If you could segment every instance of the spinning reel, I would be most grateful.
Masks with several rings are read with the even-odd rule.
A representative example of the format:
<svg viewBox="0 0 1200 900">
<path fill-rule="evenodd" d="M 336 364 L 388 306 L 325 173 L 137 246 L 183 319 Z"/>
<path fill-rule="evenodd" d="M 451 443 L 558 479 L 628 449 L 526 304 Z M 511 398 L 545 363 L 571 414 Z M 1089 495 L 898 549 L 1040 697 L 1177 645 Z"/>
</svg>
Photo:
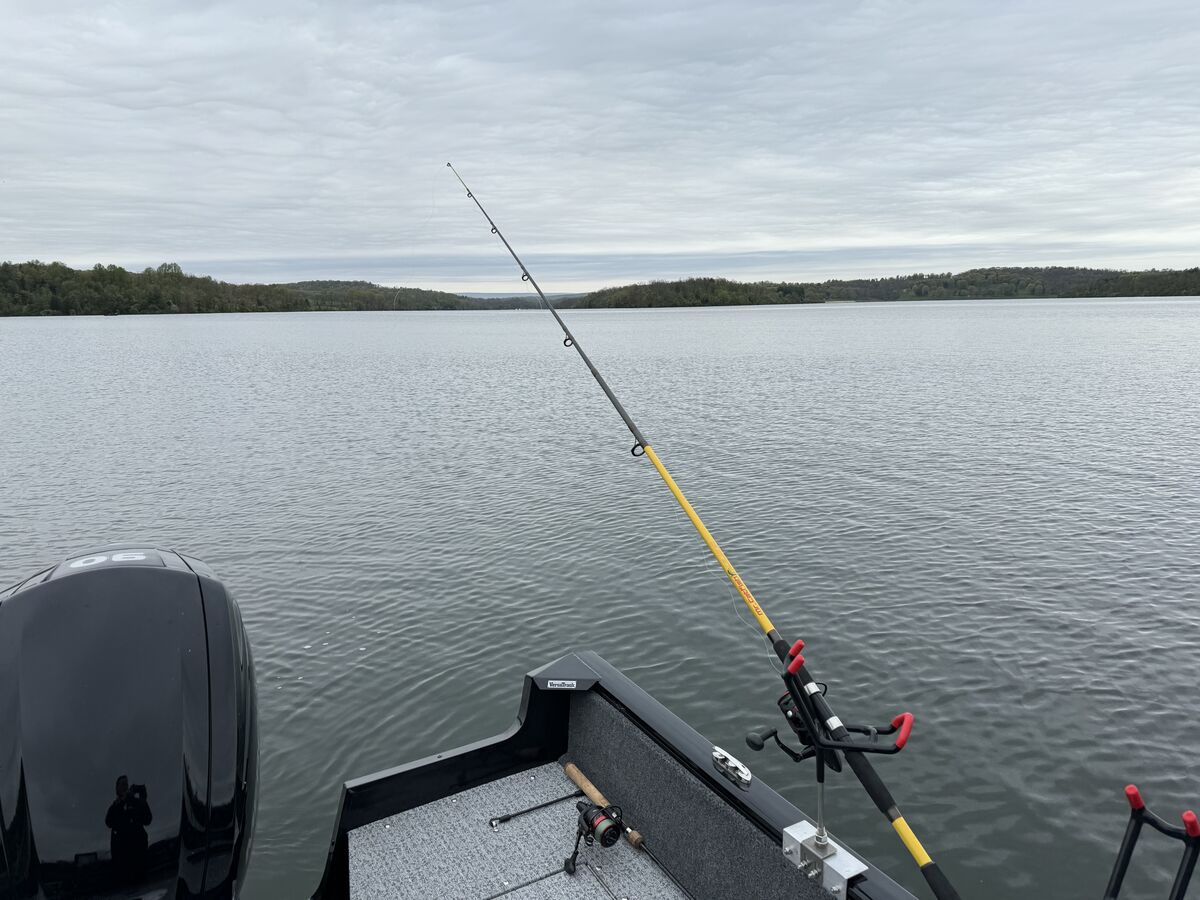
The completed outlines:
<svg viewBox="0 0 1200 900">
<path fill-rule="evenodd" d="M 910 735 L 914 720 L 911 713 L 906 712 L 896 715 L 887 726 L 870 726 L 846 724 L 832 714 L 824 700 L 827 689 L 826 684 L 809 679 L 802 682 L 797 676 L 806 661 L 800 654 L 805 642 L 797 640 L 789 655 L 789 663 L 783 677 L 788 690 L 776 701 L 780 711 L 804 749 L 797 751 L 783 743 L 775 728 L 746 734 L 746 743 L 754 751 L 762 750 L 768 740 L 773 739 L 777 746 L 794 761 L 799 762 L 819 755 L 818 770 L 828 767 L 835 772 L 842 772 L 842 761 L 837 750 L 863 753 L 894 754 L 904 748 Z M 878 737 L 897 734 L 891 745 L 879 744 Z M 851 734 L 866 735 L 866 740 L 851 738 Z"/>
<path fill-rule="evenodd" d="M 793 733 L 805 749 L 797 751 L 783 743 L 776 728 L 746 734 L 746 743 L 752 750 L 759 751 L 763 749 L 767 741 L 773 739 L 777 746 L 796 763 L 807 760 L 822 752 L 823 763 L 835 772 L 842 772 L 842 762 L 836 750 L 851 750 L 868 753 L 893 754 L 903 749 L 911 732 L 913 721 L 913 715 L 907 712 L 899 714 L 886 726 L 842 725 L 848 732 L 865 735 L 867 740 L 835 740 L 822 734 L 813 711 L 803 704 L 798 706 L 790 693 L 784 693 L 777 702 Z M 899 731 L 892 745 L 881 745 L 877 743 L 878 736 L 889 736 Z M 825 685 L 816 682 L 822 696 L 825 692 Z"/>
<path fill-rule="evenodd" d="M 579 812 L 575 843 L 572 854 L 564 862 L 564 871 L 569 875 L 574 875 L 581 841 L 589 847 L 598 841 L 602 848 L 610 848 L 619 841 L 625 829 L 620 808 L 612 805 L 601 807 L 587 800 L 580 800 L 575 804 Z"/>
</svg>

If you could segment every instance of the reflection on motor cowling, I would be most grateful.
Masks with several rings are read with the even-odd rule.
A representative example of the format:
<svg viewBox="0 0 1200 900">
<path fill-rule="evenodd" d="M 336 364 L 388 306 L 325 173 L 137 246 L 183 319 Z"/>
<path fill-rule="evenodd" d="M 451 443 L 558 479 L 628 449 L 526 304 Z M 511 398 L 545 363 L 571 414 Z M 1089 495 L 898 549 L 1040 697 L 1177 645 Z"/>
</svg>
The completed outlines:
<svg viewBox="0 0 1200 900">
<path fill-rule="evenodd" d="M 141 784 L 131 784 L 125 774 L 117 778 L 115 786 L 116 798 L 109 806 L 105 816 L 105 824 L 110 830 L 110 847 L 114 878 L 117 884 L 136 884 L 144 878 L 146 871 L 148 839 L 146 828 L 152 821 L 152 813 L 148 803 L 146 786 Z"/>
</svg>

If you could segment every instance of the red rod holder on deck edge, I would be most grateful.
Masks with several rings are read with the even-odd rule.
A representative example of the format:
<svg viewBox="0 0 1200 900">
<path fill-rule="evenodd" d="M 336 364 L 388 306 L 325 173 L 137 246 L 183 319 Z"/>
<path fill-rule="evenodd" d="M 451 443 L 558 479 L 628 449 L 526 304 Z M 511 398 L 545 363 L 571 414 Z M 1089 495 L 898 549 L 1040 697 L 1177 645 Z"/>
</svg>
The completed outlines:
<svg viewBox="0 0 1200 900">
<path fill-rule="evenodd" d="M 1183 900 L 1200 854 L 1200 822 L 1194 812 L 1189 810 L 1182 813 L 1183 828 L 1172 826 L 1148 809 L 1137 787 L 1131 784 L 1123 790 L 1130 807 L 1130 816 L 1114 868 L 1104 895 L 1104 900 L 1117 900 L 1118 896 L 1143 825 L 1148 824 L 1156 830 L 1184 843 L 1184 852 L 1174 881 L 1167 900 Z"/>
</svg>

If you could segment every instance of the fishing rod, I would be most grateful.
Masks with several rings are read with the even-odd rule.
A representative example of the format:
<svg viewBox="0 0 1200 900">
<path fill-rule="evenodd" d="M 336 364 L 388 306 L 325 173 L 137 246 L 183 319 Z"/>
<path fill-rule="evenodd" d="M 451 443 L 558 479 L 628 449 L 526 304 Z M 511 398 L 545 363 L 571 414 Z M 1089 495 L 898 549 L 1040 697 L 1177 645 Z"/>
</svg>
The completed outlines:
<svg viewBox="0 0 1200 900">
<path fill-rule="evenodd" d="M 937 900 L 960 900 L 959 894 L 929 855 L 901 813 L 893 797 L 865 753 L 897 753 L 905 744 L 912 726 L 912 715 L 904 713 L 894 719 L 890 728 L 873 728 L 845 725 L 826 701 L 823 685 L 814 679 L 801 653 L 804 641 L 788 642 L 776 628 L 645 437 L 501 231 L 450 161 L 447 165 L 521 270 L 521 279 L 531 285 L 564 334 L 563 346 L 574 348 L 635 439 L 631 455 L 647 457 L 745 603 L 785 668 L 781 674 L 788 692 L 778 703 L 796 734 L 807 747 L 797 754 L 769 733 L 795 761 L 816 757 L 818 792 L 818 828 L 816 839 L 822 851 L 827 845 L 822 816 L 824 772 L 826 766 L 840 772 L 839 751 L 879 810 L 885 815 L 917 865 Z M 896 733 L 900 733 L 891 747 L 854 739 L 850 731 L 871 735 Z M 757 743 L 747 738 L 752 747 Z"/>
</svg>

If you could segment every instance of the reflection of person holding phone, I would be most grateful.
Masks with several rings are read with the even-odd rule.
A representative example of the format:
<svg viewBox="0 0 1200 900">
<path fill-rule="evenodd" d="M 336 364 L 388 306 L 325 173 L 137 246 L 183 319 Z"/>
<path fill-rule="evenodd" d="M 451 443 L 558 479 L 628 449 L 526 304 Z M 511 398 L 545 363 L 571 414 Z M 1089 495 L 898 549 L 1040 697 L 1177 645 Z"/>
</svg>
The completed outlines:
<svg viewBox="0 0 1200 900">
<path fill-rule="evenodd" d="M 110 829 L 110 847 L 114 870 L 118 881 L 124 883 L 139 880 L 144 873 L 147 859 L 148 836 L 145 828 L 152 820 L 152 814 L 147 802 L 146 785 L 130 784 L 127 775 L 120 775 L 115 784 L 116 798 L 109 807 L 105 819 L 106 826 Z"/>
</svg>

